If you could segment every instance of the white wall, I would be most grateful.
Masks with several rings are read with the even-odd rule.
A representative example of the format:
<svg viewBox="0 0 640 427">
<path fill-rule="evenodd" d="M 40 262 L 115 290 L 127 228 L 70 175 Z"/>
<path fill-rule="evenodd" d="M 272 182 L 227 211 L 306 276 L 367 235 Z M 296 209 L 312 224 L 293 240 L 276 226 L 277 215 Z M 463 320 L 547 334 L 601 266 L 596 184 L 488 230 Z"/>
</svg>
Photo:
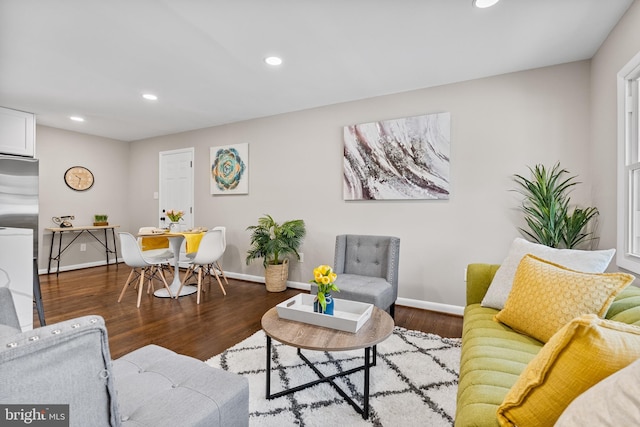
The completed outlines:
<svg viewBox="0 0 640 427">
<path fill-rule="evenodd" d="M 40 231 L 39 268 L 46 271 L 52 233 L 43 229 L 58 226 L 51 221 L 52 216 L 75 215 L 74 225 L 91 225 L 93 221 L 93 214 L 108 213 L 110 224 L 118 224 L 128 229 L 128 211 L 132 208 L 127 202 L 129 166 L 129 144 L 125 142 L 38 125 L 36 130 L 37 146 L 37 156 L 40 160 L 39 199 L 39 225 Z M 61 258 L 61 269 L 71 266 L 87 266 L 104 263 L 105 259 L 104 247 L 85 233 L 77 240 L 77 244 L 70 246 Z M 70 189 L 64 182 L 63 175 L 68 168 L 75 165 L 85 166 L 93 172 L 95 180 L 93 187 L 86 191 L 78 192 Z M 64 233 L 63 247 L 72 237 L 72 233 Z M 84 252 L 80 252 L 80 243 L 86 243 L 88 249 Z M 56 235 L 56 246 L 59 239 Z"/>
<path fill-rule="evenodd" d="M 243 263 L 249 239 L 245 228 L 266 212 L 281 220 L 301 218 L 307 222 L 308 236 L 304 244 L 305 264 L 292 266 L 291 280 L 306 283 L 315 264 L 332 262 L 334 236 L 340 233 L 377 233 L 401 237 L 400 299 L 456 306 L 464 305 L 463 269 L 468 262 L 501 262 L 522 221 L 511 175 L 527 173 L 529 164 L 560 162 L 583 182 L 572 195 L 575 201 L 600 208 L 600 248 L 615 247 L 616 228 L 616 72 L 640 50 L 640 4 L 636 0 L 591 61 L 585 61 L 354 102 L 134 142 L 130 144 L 38 126 L 38 156 L 41 160 L 41 227 L 54 215 L 72 213 L 89 222 L 91 214 L 106 210 L 111 219 L 131 230 L 157 222 L 157 201 L 152 198 L 157 188 L 159 151 L 194 146 L 196 151 L 195 224 L 209 226 L 223 224 L 228 227 L 228 250 L 224 258 L 225 269 L 244 275 L 263 275 L 259 262 L 248 267 Z M 400 201 L 346 202 L 342 200 L 342 129 L 344 125 L 430 113 L 448 110 L 452 114 L 451 193 L 450 201 Z M 209 191 L 209 147 L 245 142 L 250 144 L 250 194 L 246 196 L 210 196 Z M 62 182 L 63 171 L 74 163 L 88 165 L 96 174 L 96 186 L 87 194 L 71 192 Z M 114 181 L 107 189 L 98 183 L 115 170 Z M 81 254 L 72 253 L 70 262 L 82 263 Z M 41 246 L 40 268 L 47 263 Z"/>
<path fill-rule="evenodd" d="M 333 262 L 334 235 L 344 233 L 393 235 L 401 238 L 399 292 L 401 298 L 457 306 L 465 305 L 464 269 L 469 262 L 500 262 L 514 237 L 519 235 L 520 216 L 512 175 L 528 173 L 527 166 L 542 163 L 550 165 L 558 161 L 585 182 L 575 193 L 574 200 L 588 203 L 590 193 L 588 159 L 590 62 L 573 63 L 353 102 L 133 142 L 131 146 L 129 205 L 131 228 L 157 223 L 157 201 L 152 198 L 157 186 L 158 151 L 195 146 L 195 225 L 208 226 L 223 225 L 227 227 L 228 248 L 223 261 L 226 270 L 242 274 L 263 276 L 263 268 L 259 262 L 247 267 L 244 262 L 249 233 L 244 230 L 266 212 L 279 221 L 302 218 L 306 221 L 308 234 L 303 247 L 306 262 L 292 265 L 290 280 L 307 283 L 314 265 Z M 451 111 L 451 198 L 447 201 L 389 201 L 345 202 L 342 198 L 342 129 L 344 125 L 410 116 L 441 111 Z M 250 195 L 214 196 L 209 194 L 209 147 L 249 142 Z"/>
<path fill-rule="evenodd" d="M 616 191 L 617 131 L 617 103 L 616 80 L 617 74 L 640 50 L 640 1 L 635 1 L 601 47 L 592 60 L 592 78 L 590 87 L 591 99 L 591 123 L 590 168 L 592 172 L 593 192 L 593 200 L 602 213 L 600 222 L 601 230 L 601 247 L 616 247 L 616 216 L 617 210 Z"/>
</svg>

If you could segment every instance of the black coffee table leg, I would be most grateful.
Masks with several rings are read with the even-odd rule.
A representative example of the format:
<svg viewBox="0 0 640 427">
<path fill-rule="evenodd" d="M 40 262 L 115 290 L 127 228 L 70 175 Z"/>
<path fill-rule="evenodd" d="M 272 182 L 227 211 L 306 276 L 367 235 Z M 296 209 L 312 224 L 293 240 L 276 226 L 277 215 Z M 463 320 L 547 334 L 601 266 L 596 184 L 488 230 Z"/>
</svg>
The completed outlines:
<svg viewBox="0 0 640 427">
<path fill-rule="evenodd" d="M 298 356 L 317 374 L 318 379 L 307 383 L 272 394 L 270 392 L 271 362 L 271 337 L 267 336 L 267 342 L 266 351 L 267 355 L 266 368 L 266 397 L 268 400 L 280 397 L 308 388 L 320 383 L 327 382 L 359 413 L 362 415 L 363 419 L 368 419 L 369 413 L 370 367 L 375 366 L 376 350 L 376 346 L 364 348 L 364 365 L 331 375 L 326 376 L 321 372 L 304 356 L 298 347 L 297 352 Z M 337 378 L 346 376 L 364 370 L 363 406 L 361 407 L 336 384 L 333 380 Z M 370 353 L 373 347 L 373 354 Z"/>
<path fill-rule="evenodd" d="M 269 399 L 271 398 L 270 391 L 270 387 L 271 365 L 271 339 L 270 335 L 265 338 L 267 339 L 266 356 L 266 398 Z"/>
<path fill-rule="evenodd" d="M 365 347 L 365 355 L 364 378 L 364 387 L 363 396 L 364 402 L 362 415 L 363 419 L 368 419 L 369 413 L 369 398 L 370 376 L 370 369 L 371 365 L 370 360 L 370 347 Z M 375 348 L 374 346 L 374 359 L 375 357 Z"/>
</svg>

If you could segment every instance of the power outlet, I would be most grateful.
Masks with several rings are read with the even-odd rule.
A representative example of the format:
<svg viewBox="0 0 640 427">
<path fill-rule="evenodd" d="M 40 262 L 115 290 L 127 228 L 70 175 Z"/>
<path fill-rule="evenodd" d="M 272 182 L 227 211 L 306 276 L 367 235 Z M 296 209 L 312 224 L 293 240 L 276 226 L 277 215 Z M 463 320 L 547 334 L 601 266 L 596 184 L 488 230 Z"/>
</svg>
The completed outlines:
<svg viewBox="0 0 640 427">
<path fill-rule="evenodd" d="M 80 246 L 80 251 L 86 251 L 86 244 L 82 243 Z"/>
<path fill-rule="evenodd" d="M 304 262 L 304 253 L 300 252 L 299 253 L 299 262 L 302 263 Z"/>
</svg>

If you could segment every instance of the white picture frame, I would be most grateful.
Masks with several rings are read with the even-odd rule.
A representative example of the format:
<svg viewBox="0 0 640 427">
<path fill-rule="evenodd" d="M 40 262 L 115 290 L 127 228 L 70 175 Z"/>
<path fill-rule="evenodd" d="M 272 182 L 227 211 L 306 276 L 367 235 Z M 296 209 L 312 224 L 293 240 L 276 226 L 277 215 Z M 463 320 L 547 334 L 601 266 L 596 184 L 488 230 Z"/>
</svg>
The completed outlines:
<svg viewBox="0 0 640 427">
<path fill-rule="evenodd" d="M 249 144 L 247 143 L 229 145 L 214 147 L 210 147 L 210 191 L 212 195 L 244 194 L 248 194 L 249 190 Z"/>
<path fill-rule="evenodd" d="M 413 199 L 440 200 L 450 198 L 450 113 L 443 112 L 404 118 L 344 126 L 343 196 L 344 200 L 393 200 Z"/>
</svg>

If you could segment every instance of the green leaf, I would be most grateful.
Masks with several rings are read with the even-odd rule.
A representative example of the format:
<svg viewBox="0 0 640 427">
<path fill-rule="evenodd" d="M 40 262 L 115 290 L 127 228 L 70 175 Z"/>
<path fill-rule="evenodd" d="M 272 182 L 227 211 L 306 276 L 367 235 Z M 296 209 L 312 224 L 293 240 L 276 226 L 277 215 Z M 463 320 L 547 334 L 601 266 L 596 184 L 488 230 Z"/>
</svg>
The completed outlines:
<svg viewBox="0 0 640 427">
<path fill-rule="evenodd" d="M 584 208 L 586 209 L 575 208 L 572 214 L 566 218 L 566 225 L 565 232 L 563 236 L 563 242 L 567 248 L 574 248 L 576 247 L 588 239 L 591 234 L 592 233 L 586 232 L 588 223 L 599 214 L 598 210 L 594 207 Z"/>
<path fill-rule="evenodd" d="M 323 292 L 318 292 L 317 297 L 319 305 L 322 307 L 322 312 L 326 311 L 326 305 L 327 303 L 325 295 Z"/>
<path fill-rule="evenodd" d="M 299 260 L 299 255 L 298 251 L 306 234 L 305 224 L 303 220 L 296 220 L 288 221 L 280 225 L 269 215 L 265 215 L 259 218 L 257 225 L 247 227 L 247 231 L 251 231 L 250 243 L 250 247 L 247 252 L 246 263 L 248 264 L 255 259 L 262 258 L 265 269 L 268 264 L 281 264 L 287 255 L 295 255 Z"/>
<path fill-rule="evenodd" d="M 587 239 L 592 233 L 586 231 L 589 222 L 598 215 L 597 209 L 593 207 L 584 209 L 574 209 L 573 213 L 569 215 L 570 205 L 570 198 L 567 193 L 578 183 L 575 176 L 564 177 L 569 172 L 557 163 L 549 170 L 543 165 L 537 165 L 529 169 L 531 173 L 530 180 L 515 173 L 514 180 L 518 185 L 516 191 L 524 196 L 521 208 L 525 215 L 525 219 L 528 229 L 520 229 L 523 234 L 535 242 L 552 247 L 562 247 L 573 248 Z"/>
</svg>

